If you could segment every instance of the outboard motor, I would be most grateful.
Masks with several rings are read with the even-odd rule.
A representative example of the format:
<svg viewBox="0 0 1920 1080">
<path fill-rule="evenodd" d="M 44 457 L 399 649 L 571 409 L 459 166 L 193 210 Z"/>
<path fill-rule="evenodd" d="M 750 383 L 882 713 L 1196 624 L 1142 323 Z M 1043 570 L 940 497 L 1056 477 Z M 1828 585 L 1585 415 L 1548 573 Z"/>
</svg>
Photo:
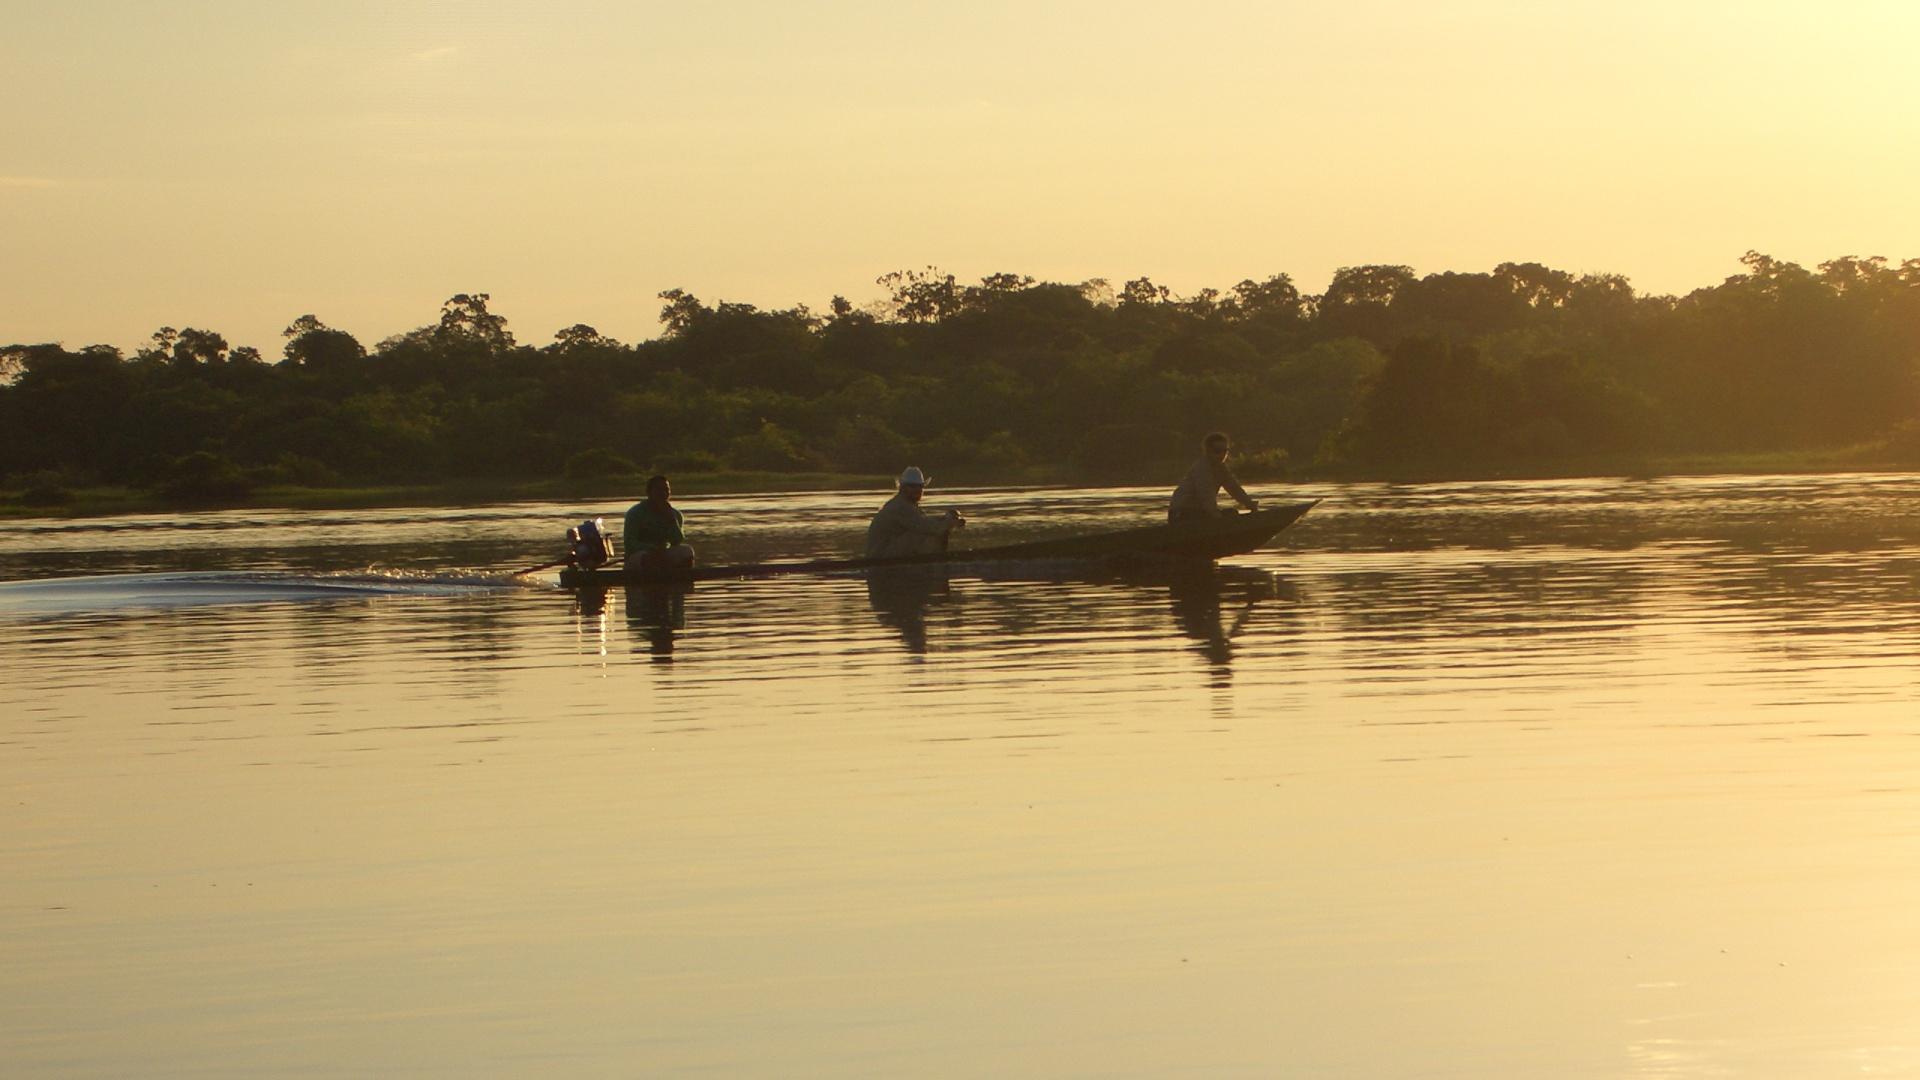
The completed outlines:
<svg viewBox="0 0 1920 1080">
<path fill-rule="evenodd" d="M 566 530 L 570 548 L 570 559 L 573 565 L 585 569 L 592 569 L 604 565 L 612 559 L 614 554 L 611 538 L 604 533 L 604 518 L 592 518 Z"/>
</svg>

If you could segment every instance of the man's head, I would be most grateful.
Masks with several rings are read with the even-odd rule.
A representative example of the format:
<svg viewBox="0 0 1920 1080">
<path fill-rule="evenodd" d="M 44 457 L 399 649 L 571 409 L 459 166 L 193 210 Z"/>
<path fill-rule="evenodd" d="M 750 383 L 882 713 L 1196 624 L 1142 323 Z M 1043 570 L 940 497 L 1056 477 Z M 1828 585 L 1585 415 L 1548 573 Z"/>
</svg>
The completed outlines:
<svg viewBox="0 0 1920 1080">
<path fill-rule="evenodd" d="M 898 486 L 901 492 L 917 502 L 922 495 L 930 479 L 918 466 L 909 466 L 903 471 L 898 480 Z"/>
<path fill-rule="evenodd" d="M 1207 435 L 1203 441 L 1203 451 L 1207 456 L 1224 458 L 1229 453 L 1230 445 L 1228 436 L 1223 433 L 1215 432 Z"/>
<path fill-rule="evenodd" d="M 671 492 L 671 485 L 667 476 L 655 474 L 646 481 L 646 493 L 649 501 L 659 503 L 665 503 L 670 500 Z"/>
</svg>

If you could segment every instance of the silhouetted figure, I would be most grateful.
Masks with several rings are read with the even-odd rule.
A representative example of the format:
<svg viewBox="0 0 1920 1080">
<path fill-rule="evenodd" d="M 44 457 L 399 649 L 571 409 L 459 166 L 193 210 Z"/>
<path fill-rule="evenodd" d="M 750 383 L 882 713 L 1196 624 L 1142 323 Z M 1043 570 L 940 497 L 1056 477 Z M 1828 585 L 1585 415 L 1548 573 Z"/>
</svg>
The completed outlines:
<svg viewBox="0 0 1920 1080">
<path fill-rule="evenodd" d="M 623 547 L 629 572 L 644 575 L 668 574 L 690 570 L 695 562 L 694 549 L 685 542 L 683 514 L 671 504 L 671 483 L 665 475 L 654 475 L 647 480 L 646 498 L 629 509 L 624 518 Z"/>
<path fill-rule="evenodd" d="M 868 571 L 867 580 L 870 603 L 879 621 L 899 634 L 908 652 L 923 655 L 928 649 L 926 619 L 929 608 L 934 598 L 948 594 L 949 584 L 945 568 L 938 566 L 915 566 Z"/>
<path fill-rule="evenodd" d="M 580 615 L 585 618 L 597 618 L 604 614 L 607 606 L 607 594 L 605 590 L 588 588 L 576 590 L 576 604 Z"/>
<path fill-rule="evenodd" d="M 946 550 L 951 531 L 965 525 L 965 520 L 957 511 L 950 509 L 939 515 L 927 514 L 918 505 L 930 480 L 918 467 L 908 466 L 899 477 L 897 493 L 876 513 L 870 524 L 865 550 L 867 558 L 886 558 L 934 553 Z"/>
<path fill-rule="evenodd" d="M 1205 658 L 1214 677 L 1214 685 L 1221 686 L 1230 681 L 1234 651 L 1229 632 L 1223 624 L 1221 586 L 1209 576 L 1174 576 L 1169 591 L 1174 617 L 1183 634 L 1198 643 L 1196 650 Z"/>
<path fill-rule="evenodd" d="M 648 650 L 659 662 L 671 662 L 676 631 L 685 629 L 685 598 L 692 588 L 691 583 L 631 585 L 626 590 L 625 612 L 630 631 L 649 641 Z"/>
<path fill-rule="evenodd" d="M 1203 441 L 1203 454 L 1173 493 L 1169 504 L 1168 521 L 1173 523 L 1188 519 L 1219 517 L 1223 512 L 1217 502 L 1219 492 L 1223 487 L 1243 507 L 1250 512 L 1258 508 L 1257 502 L 1247 494 L 1226 463 L 1231 448 L 1228 436 L 1218 431 L 1207 435 Z"/>
</svg>

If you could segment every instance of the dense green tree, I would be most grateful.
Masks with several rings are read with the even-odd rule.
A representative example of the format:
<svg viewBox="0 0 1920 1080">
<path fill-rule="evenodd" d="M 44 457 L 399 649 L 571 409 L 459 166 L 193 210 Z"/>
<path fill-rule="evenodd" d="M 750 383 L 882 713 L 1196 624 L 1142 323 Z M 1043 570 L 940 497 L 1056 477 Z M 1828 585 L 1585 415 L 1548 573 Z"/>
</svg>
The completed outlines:
<svg viewBox="0 0 1920 1080">
<path fill-rule="evenodd" d="M 581 322 L 560 330 L 555 333 L 555 347 L 564 352 L 569 352 L 582 349 L 597 349 L 620 348 L 620 342 L 603 335 L 595 328 Z"/>
<path fill-rule="evenodd" d="M 894 316 L 911 324 L 937 322 L 963 309 L 966 304 L 966 291 L 957 285 L 954 275 L 940 272 L 937 268 L 929 266 L 924 271 L 896 271 L 880 276 L 875 282 L 888 290 Z"/>
<path fill-rule="evenodd" d="M 880 414 L 869 412 L 856 412 L 839 421 L 825 444 L 827 460 L 833 468 L 850 472 L 883 475 L 889 474 L 910 458 L 912 445 L 907 438 L 893 429 Z"/>
<path fill-rule="evenodd" d="M 1391 316 L 1391 308 L 1398 295 L 1416 280 L 1412 267 L 1399 265 L 1365 265 L 1338 268 L 1327 289 L 1316 301 L 1316 324 L 1321 333 L 1330 337 L 1361 337 L 1380 345 L 1390 344 L 1398 329 L 1398 322 Z"/>
<path fill-rule="evenodd" d="M 515 342 L 504 317 L 490 312 L 487 306 L 491 295 L 486 293 L 456 294 L 445 302 L 435 333 L 437 338 L 479 343 L 494 350 L 511 348 Z"/>
<path fill-rule="evenodd" d="M 288 340 L 283 348 L 283 363 L 291 366 L 319 370 L 341 370 L 365 358 L 365 350 L 353 335 L 327 326 L 310 313 L 297 319 L 282 332 Z"/>
<path fill-rule="evenodd" d="M 1404 339 L 1389 352 L 1385 363 L 1370 381 L 1356 424 L 1348 431 L 1346 452 L 1361 461 L 1376 465 L 1436 472 L 1498 460 L 1502 430 L 1501 420 L 1513 416 L 1517 387 L 1511 378 L 1486 364 L 1474 346 L 1434 337 Z"/>
<path fill-rule="evenodd" d="M 1356 421 L 1368 383 L 1386 362 L 1382 354 L 1370 344 L 1354 337 L 1316 343 L 1290 356 L 1274 370 L 1273 381 L 1286 402 L 1273 419 L 1278 432 L 1274 445 L 1286 450 L 1293 461 L 1310 462 L 1332 452 L 1328 440 Z"/>
<path fill-rule="evenodd" d="M 1279 273 L 1259 283 L 1247 278 L 1233 288 L 1232 312 L 1239 318 L 1275 322 L 1291 326 L 1301 321 L 1305 314 L 1305 300 L 1288 274 Z"/>
<path fill-rule="evenodd" d="M 1518 298 L 1530 308 L 1541 309 L 1557 308 L 1566 304 L 1573 293 L 1575 281 L 1572 275 L 1534 262 L 1521 263 L 1507 262 L 1495 266 L 1492 276 L 1503 283 Z"/>
<path fill-rule="evenodd" d="M 1742 260 L 1749 271 L 1683 297 L 1661 325 L 1653 350 L 1661 360 L 1653 390 L 1665 404 L 1673 428 L 1689 443 L 1708 449 L 1749 450 L 1813 445 L 1845 438 L 1847 427 L 1871 428 L 1891 421 L 1874 398 L 1887 393 L 1896 407 L 1902 395 L 1898 364 L 1883 368 L 1845 317 L 1843 296 L 1800 266 L 1751 251 Z"/>
<path fill-rule="evenodd" d="M 1203 325 L 1167 339 L 1153 352 L 1156 367 L 1195 375 L 1212 372 L 1251 370 L 1261 364 L 1262 359 L 1256 349 L 1241 336 L 1226 329 Z"/>
<path fill-rule="evenodd" d="M 669 340 L 661 344 L 661 356 L 666 363 L 719 388 L 767 387 L 785 392 L 819 392 L 831 375 L 811 362 L 816 346 L 819 323 L 803 305 L 781 311 L 761 311 L 752 304 L 723 302 L 710 309 L 678 289 L 660 295 L 668 301 L 661 318 L 668 326 Z"/>
<path fill-rule="evenodd" d="M 226 362 L 230 346 L 226 339 L 216 332 L 188 327 L 180 331 L 172 346 L 172 356 L 176 363 L 185 366 L 197 364 L 217 364 Z"/>
<path fill-rule="evenodd" d="M 1590 455 L 1920 445 L 1920 261 L 1844 255 L 1809 269 L 1750 251 L 1737 275 L 1682 297 L 1640 295 L 1619 275 L 1574 275 L 1532 262 L 1501 262 L 1489 272 L 1416 273 L 1395 264 L 1342 267 L 1319 297 L 1303 296 L 1286 273 L 1181 297 L 1147 279 L 1056 283 L 1000 272 L 968 285 L 934 268 L 884 275 L 887 300 L 864 309 L 836 296 L 826 315 L 726 302 L 709 305 L 681 289 L 660 293 L 662 336 L 630 347 L 576 323 L 539 348 L 519 344 L 484 292 L 451 296 L 432 323 L 365 348 L 352 335 L 304 314 L 288 325 L 279 365 L 207 328 L 163 326 L 129 358 L 110 348 L 23 344 L 0 347 L 0 476 L 37 490 L 95 481 L 143 483 L 178 492 L 264 482 L 372 482 L 457 476 L 544 477 L 625 462 L 636 468 L 837 469 L 888 475 L 911 459 L 945 474 L 1007 479 L 1068 473 L 1142 482 L 1165 481 L 1185 466 L 1201 433 L 1224 427 L 1261 463 L 1403 475 L 1561 467 Z"/>
<path fill-rule="evenodd" d="M 128 443 L 128 423 L 134 412 L 140 384 L 135 370 L 114 350 L 96 347 L 70 352 L 56 344 L 8 347 L 19 368 L 12 384 L 0 388 L 0 419 L 1 475 L 18 475 L 44 470 L 76 472 L 107 479 L 128 479 L 134 462 L 146 459 L 144 450 Z"/>
<path fill-rule="evenodd" d="M 1169 289 L 1155 284 L 1145 276 L 1125 282 L 1118 301 L 1122 306 L 1147 307 L 1172 303 L 1172 297 Z"/>
<path fill-rule="evenodd" d="M 1497 274 L 1436 273 L 1401 285 L 1394 293 L 1388 307 L 1396 326 L 1403 332 L 1468 341 L 1521 325 L 1532 309 L 1524 295 L 1515 289 L 1512 280 Z"/>
</svg>

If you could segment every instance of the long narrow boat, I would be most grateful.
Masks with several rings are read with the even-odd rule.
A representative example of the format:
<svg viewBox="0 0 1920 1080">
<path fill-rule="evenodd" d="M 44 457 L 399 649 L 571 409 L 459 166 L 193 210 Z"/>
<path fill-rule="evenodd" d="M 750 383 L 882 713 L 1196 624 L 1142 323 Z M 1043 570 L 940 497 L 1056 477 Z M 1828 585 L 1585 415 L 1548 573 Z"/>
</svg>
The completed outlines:
<svg viewBox="0 0 1920 1080">
<path fill-rule="evenodd" d="M 950 565 L 1017 560 L 1097 560 L 1129 558 L 1207 562 L 1256 550 L 1318 503 L 1318 499 L 1261 509 L 1250 513 L 1162 525 L 998 546 L 883 559 L 860 558 L 704 566 L 674 574 L 636 574 L 616 565 L 591 569 L 568 567 L 560 572 L 560 584 L 567 588 L 606 588 L 634 584 L 750 578 L 797 573 L 826 573 L 913 566 Z"/>
</svg>

